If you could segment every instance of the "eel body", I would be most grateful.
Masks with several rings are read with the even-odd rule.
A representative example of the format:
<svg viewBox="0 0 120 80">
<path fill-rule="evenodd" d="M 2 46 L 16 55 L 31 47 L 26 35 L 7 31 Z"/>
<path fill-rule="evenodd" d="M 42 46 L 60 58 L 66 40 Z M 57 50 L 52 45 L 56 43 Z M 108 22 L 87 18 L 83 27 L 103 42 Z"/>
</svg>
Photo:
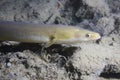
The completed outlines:
<svg viewBox="0 0 120 80">
<path fill-rule="evenodd" d="M 46 44 L 51 45 L 55 43 L 56 44 L 65 44 L 78 43 L 83 41 L 96 40 L 100 38 L 100 37 L 99 33 L 94 32 L 79 28 L 80 27 L 71 26 L 59 25 L 55 25 L 41 24 L 27 23 L 21 22 L 5 21 L 0 21 L 0 40 L 5 41 L 17 41 L 21 42 L 36 43 L 48 43 Z"/>
</svg>

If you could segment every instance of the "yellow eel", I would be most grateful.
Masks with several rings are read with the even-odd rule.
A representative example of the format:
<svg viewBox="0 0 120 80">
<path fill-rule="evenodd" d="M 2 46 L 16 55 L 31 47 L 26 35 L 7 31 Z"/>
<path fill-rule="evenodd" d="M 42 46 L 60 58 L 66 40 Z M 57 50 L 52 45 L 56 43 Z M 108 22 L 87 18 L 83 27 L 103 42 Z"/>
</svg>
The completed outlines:
<svg viewBox="0 0 120 80">
<path fill-rule="evenodd" d="M 43 24 L 27 23 L 21 22 L 5 21 L 0 21 L 0 40 L 3 41 L 15 41 L 31 43 L 46 43 L 48 47 L 52 45 L 53 44 L 74 44 L 72 43 L 76 44 L 79 43 L 83 41 L 96 40 L 100 38 L 101 37 L 99 33 L 93 32 L 88 30 L 82 29 L 78 27 L 74 26 L 60 25 L 53 25 Z"/>
</svg>

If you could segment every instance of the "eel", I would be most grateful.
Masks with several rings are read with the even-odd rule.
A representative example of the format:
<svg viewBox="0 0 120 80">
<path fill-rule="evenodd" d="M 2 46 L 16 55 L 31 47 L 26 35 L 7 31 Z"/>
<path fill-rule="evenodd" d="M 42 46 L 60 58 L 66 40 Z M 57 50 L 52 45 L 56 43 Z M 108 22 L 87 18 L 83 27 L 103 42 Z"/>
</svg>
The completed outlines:
<svg viewBox="0 0 120 80">
<path fill-rule="evenodd" d="M 0 40 L 3 41 L 16 41 L 20 42 L 35 43 L 45 43 L 47 47 L 51 46 L 53 44 L 76 44 L 84 41 L 95 40 L 100 39 L 101 37 L 99 33 L 95 32 L 80 28 L 75 26 L 63 25 L 55 25 L 34 23 L 17 22 L 11 21 L 0 21 Z"/>
</svg>

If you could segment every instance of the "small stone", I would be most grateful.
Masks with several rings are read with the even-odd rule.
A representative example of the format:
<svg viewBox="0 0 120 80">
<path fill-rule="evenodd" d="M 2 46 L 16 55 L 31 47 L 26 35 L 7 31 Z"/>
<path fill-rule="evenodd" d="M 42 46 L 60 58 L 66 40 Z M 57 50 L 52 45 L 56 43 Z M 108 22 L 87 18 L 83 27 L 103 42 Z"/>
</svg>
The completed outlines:
<svg viewBox="0 0 120 80">
<path fill-rule="evenodd" d="M 11 65 L 11 63 L 9 61 L 7 64 L 6 62 L 6 66 L 8 69 Z"/>
</svg>

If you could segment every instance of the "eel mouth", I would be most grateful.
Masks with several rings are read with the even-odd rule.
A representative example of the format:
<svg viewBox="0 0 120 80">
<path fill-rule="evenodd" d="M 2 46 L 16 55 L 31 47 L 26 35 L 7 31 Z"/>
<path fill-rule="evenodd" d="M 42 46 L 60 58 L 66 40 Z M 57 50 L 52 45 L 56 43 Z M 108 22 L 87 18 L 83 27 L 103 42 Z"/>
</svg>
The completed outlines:
<svg viewBox="0 0 120 80">
<path fill-rule="evenodd" d="M 101 35 L 99 33 L 95 33 L 95 35 L 93 37 L 94 40 L 97 40 L 101 38 Z"/>
</svg>

